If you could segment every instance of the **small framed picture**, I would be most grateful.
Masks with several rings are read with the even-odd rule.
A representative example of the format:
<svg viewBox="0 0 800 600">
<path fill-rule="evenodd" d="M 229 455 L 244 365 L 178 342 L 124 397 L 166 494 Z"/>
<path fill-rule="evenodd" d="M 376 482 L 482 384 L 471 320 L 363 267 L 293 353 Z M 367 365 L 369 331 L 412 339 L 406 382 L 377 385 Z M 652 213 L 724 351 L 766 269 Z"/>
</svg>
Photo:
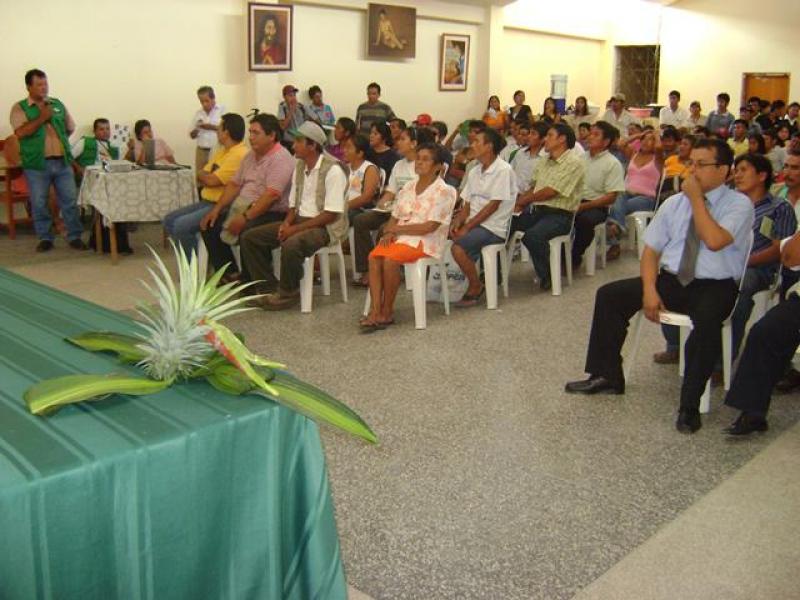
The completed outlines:
<svg viewBox="0 0 800 600">
<path fill-rule="evenodd" d="M 248 6 L 248 58 L 249 70 L 266 72 L 292 70 L 292 64 L 293 7 L 289 5 L 254 3 L 250 2 Z"/>
<path fill-rule="evenodd" d="M 470 36 L 457 34 L 442 34 L 441 39 L 440 71 L 439 78 L 439 90 L 444 91 L 466 91 L 470 51 Z"/>
</svg>

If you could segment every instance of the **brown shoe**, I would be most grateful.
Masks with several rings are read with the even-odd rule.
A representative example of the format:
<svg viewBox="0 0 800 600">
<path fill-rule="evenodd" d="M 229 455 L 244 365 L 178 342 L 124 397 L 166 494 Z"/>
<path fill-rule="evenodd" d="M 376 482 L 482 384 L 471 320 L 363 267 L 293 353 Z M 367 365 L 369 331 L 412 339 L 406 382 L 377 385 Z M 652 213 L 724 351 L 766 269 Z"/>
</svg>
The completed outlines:
<svg viewBox="0 0 800 600">
<path fill-rule="evenodd" d="M 666 351 L 655 353 L 653 356 L 653 362 L 657 364 L 677 364 L 679 361 L 679 353 L 676 349 L 675 351 Z"/>
<path fill-rule="evenodd" d="M 264 295 L 260 300 L 260 308 L 270 311 L 284 310 L 292 307 L 298 304 L 300 300 L 300 296 L 299 291 L 291 294 L 286 294 L 282 292 Z"/>
<path fill-rule="evenodd" d="M 621 245 L 611 245 L 607 251 L 606 256 L 606 261 L 611 261 L 615 260 L 619 258 L 621 253 Z"/>
<path fill-rule="evenodd" d="M 710 379 L 711 387 L 718 387 L 724 384 L 724 376 L 722 371 L 713 371 Z"/>
</svg>

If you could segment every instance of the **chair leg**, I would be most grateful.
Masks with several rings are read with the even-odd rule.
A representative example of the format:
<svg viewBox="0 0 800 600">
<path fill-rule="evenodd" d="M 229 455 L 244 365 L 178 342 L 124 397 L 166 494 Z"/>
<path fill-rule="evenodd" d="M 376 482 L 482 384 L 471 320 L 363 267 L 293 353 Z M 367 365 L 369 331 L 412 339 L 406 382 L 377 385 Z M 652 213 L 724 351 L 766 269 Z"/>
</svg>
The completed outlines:
<svg viewBox="0 0 800 600">
<path fill-rule="evenodd" d="M 439 265 L 440 276 L 442 283 L 442 296 L 444 303 L 445 314 L 450 315 L 450 306 L 449 289 L 447 277 L 447 270 L 445 262 L 440 262 Z M 425 269 L 422 274 L 425 281 L 426 281 L 427 272 Z M 422 299 L 425 299 L 424 294 Z"/>
<path fill-rule="evenodd" d="M 353 278 L 356 282 L 359 278 L 359 274 L 356 269 L 355 246 L 354 228 L 351 226 L 348 232 L 348 239 L 350 251 L 350 255 Z"/>
<path fill-rule="evenodd" d="M 325 249 L 317 255 L 320 261 L 320 271 L 322 291 L 322 295 L 326 296 L 330 296 L 331 292 L 330 285 L 330 255 Z"/>
<path fill-rule="evenodd" d="M 276 279 L 280 279 L 281 250 L 279 245 L 278 247 L 272 250 L 272 256 L 273 274 Z M 241 271 L 241 258 L 239 257 L 238 263 Z M 234 256 L 237 257 L 237 253 L 234 249 Z"/>
<path fill-rule="evenodd" d="M 207 275 L 209 258 L 207 248 L 203 240 L 202 235 L 196 233 L 197 247 L 197 259 L 200 272 L 204 278 Z"/>
<path fill-rule="evenodd" d="M 301 313 L 309 313 L 312 311 L 313 297 L 314 260 L 313 255 L 304 259 L 304 274 L 300 284 L 301 300 Z"/>
<path fill-rule="evenodd" d="M 644 232 L 646 228 L 647 224 L 646 220 L 637 218 L 635 222 L 636 238 L 636 249 L 640 260 L 643 253 L 644 247 Z"/>
<path fill-rule="evenodd" d="M 498 305 L 497 272 L 496 259 L 497 261 L 497 254 L 484 248 L 481 253 L 481 261 L 483 264 L 485 291 L 486 291 L 486 301 L 487 309 L 496 309 Z"/>
<path fill-rule="evenodd" d="M 688 337 L 688 327 L 679 327 L 679 377 L 683 377 L 685 370 L 685 350 L 684 350 L 687 337 Z"/>
<path fill-rule="evenodd" d="M 722 325 L 722 338 L 723 372 L 724 390 L 729 391 L 730 387 L 732 364 L 732 326 L 729 320 Z"/>
<path fill-rule="evenodd" d="M 343 302 L 348 303 L 348 290 L 346 270 L 346 263 L 341 245 L 340 245 L 334 250 L 338 258 L 338 263 L 339 277 Z"/>
<path fill-rule="evenodd" d="M 598 242 L 599 246 L 600 260 L 601 268 L 605 269 L 607 265 L 606 252 L 607 254 L 607 232 L 605 223 L 603 223 L 601 227 L 596 228 L 596 235 L 600 234 Z"/>
<path fill-rule="evenodd" d="M 500 260 L 502 278 L 502 282 L 503 294 L 504 298 L 508 298 L 509 294 L 510 261 L 506 253 L 502 249 L 499 254 Z"/>
<path fill-rule="evenodd" d="M 638 311 L 631 321 L 630 347 L 626 357 L 623 362 L 623 371 L 626 382 L 630 381 L 633 364 L 638 350 L 644 318 L 642 311 Z"/>
<path fill-rule="evenodd" d="M 412 283 L 412 273 L 413 267 L 409 263 L 404 266 L 404 271 L 405 287 L 406 291 L 412 291 L 413 288 Z"/>
<path fill-rule="evenodd" d="M 368 316 L 370 311 L 371 305 L 371 296 L 369 290 L 367 290 L 364 306 L 363 311 L 363 316 Z"/>
<path fill-rule="evenodd" d="M 561 255 L 562 243 L 559 241 L 555 241 L 551 240 L 549 244 L 550 248 L 550 255 L 549 259 L 550 263 L 550 271 L 552 290 L 552 296 L 560 296 L 562 292 L 561 285 Z"/>
<path fill-rule="evenodd" d="M 588 276 L 595 276 L 596 263 L 599 241 L 599 236 L 595 233 L 595 236 L 587 248 L 584 254 L 585 270 L 585 274 Z"/>
<path fill-rule="evenodd" d="M 411 276 L 411 282 L 416 329 L 426 329 L 426 307 L 427 267 L 419 261 L 411 264 L 407 271 Z M 447 283 L 446 278 L 442 280 L 443 289 L 443 295 Z"/>
<path fill-rule="evenodd" d="M 573 278 L 572 265 L 572 242 L 570 238 L 564 243 L 565 253 L 565 264 L 567 275 L 567 284 L 572 285 Z"/>
<path fill-rule="evenodd" d="M 706 386 L 700 400 L 699 412 L 702 414 L 706 414 L 710 412 L 710 380 L 706 382 Z"/>
</svg>

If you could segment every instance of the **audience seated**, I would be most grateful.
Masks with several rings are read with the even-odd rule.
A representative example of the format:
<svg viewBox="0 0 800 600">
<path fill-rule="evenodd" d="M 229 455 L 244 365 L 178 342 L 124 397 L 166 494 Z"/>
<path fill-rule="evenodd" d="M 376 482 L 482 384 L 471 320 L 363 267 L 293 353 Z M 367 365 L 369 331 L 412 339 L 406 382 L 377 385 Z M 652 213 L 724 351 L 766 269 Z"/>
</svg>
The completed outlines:
<svg viewBox="0 0 800 600">
<path fill-rule="evenodd" d="M 671 126 L 677 129 L 690 127 L 689 114 L 684 108 L 679 106 L 681 96 L 679 91 L 673 89 L 668 96 L 668 105 L 661 108 L 659 115 L 659 124 L 661 128 Z"/>
<path fill-rule="evenodd" d="M 515 91 L 513 96 L 514 104 L 508 108 L 506 112 L 508 117 L 507 121 L 509 124 L 519 119 L 522 120 L 533 121 L 533 114 L 531 108 L 525 102 L 526 97 L 524 91 L 520 90 Z"/>
<path fill-rule="evenodd" d="M 584 156 L 584 182 L 581 194 L 582 199 L 577 208 L 574 225 L 574 236 L 571 259 L 574 267 L 578 267 L 582 261 L 583 254 L 594 238 L 594 227 L 606 221 L 609 208 L 615 201 L 619 194 L 625 192 L 625 184 L 622 165 L 608 150 L 615 142 L 618 136 L 616 128 L 603 121 L 598 121 L 592 126 L 588 144 L 588 151 Z"/>
<path fill-rule="evenodd" d="M 777 133 L 774 129 L 769 129 L 764 132 L 763 136 L 765 152 L 766 157 L 770 160 L 773 168 L 773 172 L 777 177 L 781 174 L 786 158 L 787 153 Z"/>
<path fill-rule="evenodd" d="M 176 163 L 173 151 L 162 138 L 155 137 L 150 122 L 145 119 L 141 119 L 135 122 L 134 129 L 135 139 L 130 139 L 128 145 L 128 150 L 126 158 L 141 164 L 145 164 L 148 158 L 145 149 L 145 142 L 150 141 L 154 144 L 154 163 Z"/>
<path fill-rule="evenodd" d="M 344 162 L 344 146 L 345 142 L 353 137 L 356 133 L 356 125 L 354 121 L 347 117 L 341 117 L 336 122 L 334 129 L 333 136 L 336 142 L 335 144 L 330 144 L 326 146 L 326 151 L 339 160 Z"/>
<path fill-rule="evenodd" d="M 368 258 L 374 246 L 372 235 L 376 230 L 379 237 L 381 228 L 389 219 L 397 193 L 410 181 L 416 177 L 415 165 L 417 140 L 420 133 L 416 128 L 407 128 L 400 133 L 396 143 L 396 147 L 403 157 L 395 163 L 384 189 L 375 209 L 363 211 L 359 214 L 354 215 L 351 223 L 354 229 L 354 246 L 350 252 L 354 252 L 356 271 L 361 274 L 361 278 L 354 281 L 355 285 L 363 287 L 369 286 L 368 271 Z"/>
<path fill-rule="evenodd" d="M 227 113 L 221 116 L 219 128 L 214 132 L 220 147 L 197 174 L 197 182 L 201 189 L 199 202 L 174 210 L 163 218 L 163 225 L 166 232 L 181 247 L 188 257 L 196 247 L 196 236 L 200 231 L 200 225 L 203 217 L 213 209 L 215 204 L 222 196 L 226 187 L 236 174 L 248 150 L 243 141 L 245 132 L 245 121 L 239 114 Z"/>
<path fill-rule="evenodd" d="M 406 121 L 400 118 L 396 117 L 389 120 L 387 124 L 388 124 L 391 135 L 393 142 L 407 126 Z"/>
<path fill-rule="evenodd" d="M 747 197 L 725 186 L 733 158 L 731 148 L 723 140 L 701 140 L 692 151 L 690 167 L 681 193 L 669 198 L 659 210 L 645 233 L 645 246 L 641 261 L 641 277 L 619 281 L 602 286 L 597 292 L 585 370 L 589 379 L 567 383 L 565 390 L 569 393 L 593 394 L 604 392 L 622 395 L 625 387 L 621 355 L 629 320 L 641 309 L 649 320 L 658 323 L 660 311 L 670 310 L 688 314 L 693 324 L 685 349 L 686 361 L 676 428 L 680 433 L 693 433 L 701 427 L 698 403 L 721 352 L 721 325 L 733 308 L 737 295 L 737 280 L 742 276 L 753 218 L 753 208 Z"/>
<path fill-rule="evenodd" d="M 483 116 L 483 120 L 487 127 L 494 129 L 503 135 L 508 127 L 507 120 L 508 116 L 506 112 L 502 110 L 498 96 L 494 95 L 489 98 L 486 111 Z"/>
<path fill-rule="evenodd" d="M 688 118 L 687 127 L 689 130 L 694 131 L 698 127 L 706 127 L 708 117 L 701 112 L 701 104 L 697 101 L 690 102 L 690 113 Z"/>
<path fill-rule="evenodd" d="M 555 100 L 551 97 L 547 97 L 543 103 L 543 109 L 541 114 L 538 119 L 539 120 L 544 122 L 549 125 L 556 123 L 561 122 L 561 117 L 556 108 Z"/>
<path fill-rule="evenodd" d="M 349 167 L 347 197 L 348 219 L 352 223 L 355 217 L 373 207 L 374 203 L 380 192 L 381 186 L 381 175 L 378 167 L 366 159 L 369 148 L 369 140 L 361 134 L 357 134 L 345 143 L 344 151 L 346 162 Z"/>
<path fill-rule="evenodd" d="M 283 139 L 281 143 L 290 151 L 293 143 L 293 137 L 291 131 L 295 130 L 301 126 L 305 121 L 315 119 L 314 114 L 303 105 L 297 98 L 298 89 L 292 85 L 285 85 L 282 90 L 282 95 L 283 99 L 279 104 L 277 114 L 280 126 L 283 132 Z"/>
<path fill-rule="evenodd" d="M 347 180 L 345 168 L 336 160 L 323 152 L 327 137 L 319 124 L 308 120 L 292 133 L 295 137 L 294 150 L 297 160 L 291 180 L 288 202 L 288 211 L 283 221 L 270 223 L 248 229 L 241 237 L 241 249 L 243 261 L 253 281 L 262 281 L 260 292 L 268 292 L 253 302 L 264 310 L 282 310 L 299 303 L 300 282 L 304 274 L 304 260 L 322 248 L 346 239 L 348 230 L 346 202 Z M 272 250 L 281 247 L 279 282 L 274 276 L 272 266 Z"/>
<path fill-rule="evenodd" d="M 387 123 L 377 122 L 372 125 L 369 132 L 369 137 L 370 149 L 366 158 L 380 168 L 386 178 L 390 177 L 394 164 L 402 158 L 392 147 L 394 141 Z"/>
<path fill-rule="evenodd" d="M 397 192 L 397 200 L 394 204 L 389 221 L 384 227 L 378 244 L 369 256 L 369 291 L 371 299 L 370 314 L 359 322 L 363 332 L 370 332 L 382 329 L 394 322 L 394 303 L 400 284 L 400 266 L 425 258 L 441 259 L 445 250 L 448 230 L 456 200 L 456 193 L 453 187 L 444 183 L 442 176 L 444 168 L 442 148 L 431 144 L 423 144 L 418 148 L 415 163 L 415 177 L 407 182 Z"/>
<path fill-rule="evenodd" d="M 800 341 L 800 299 L 794 289 L 788 295 L 787 300 L 774 307 L 752 327 L 747 338 L 742 356 L 725 399 L 725 404 L 741 411 L 738 418 L 724 431 L 732 436 L 743 436 L 768 429 L 767 416 L 773 391 L 790 366 Z M 800 266 L 800 233 L 796 233 L 782 243 L 781 259 L 785 269 L 797 270 Z"/>
<path fill-rule="evenodd" d="M 235 261 L 231 246 L 238 243 L 241 235 L 254 228 L 284 219 L 288 206 L 291 179 L 295 163 L 290 153 L 281 145 L 282 133 L 278 120 L 274 115 L 260 113 L 251 120 L 249 130 L 250 151 L 244 156 L 236 173 L 228 182 L 216 203 L 200 222 L 201 233 L 209 255 L 209 259 L 215 270 L 230 264 L 225 278 L 226 282 L 239 278 L 247 281 L 251 280 L 247 262 L 243 260 L 241 274 L 237 273 Z M 255 291 L 260 289 L 257 284 Z"/>
<path fill-rule="evenodd" d="M 582 158 L 572 151 L 575 145 L 575 133 L 566 124 L 558 123 L 549 128 L 545 138 L 545 146 L 548 156 L 537 164 L 533 176 L 535 187 L 518 196 L 514 211 L 519 214 L 512 225 L 512 230 L 525 232 L 522 242 L 530 253 L 535 271 L 539 279 L 541 289 L 548 290 L 552 287 L 549 260 L 549 240 L 558 236 L 568 234 L 572 228 L 574 213 L 577 209 L 583 189 L 584 165 Z"/>
<path fill-rule="evenodd" d="M 628 126 L 633 123 L 639 124 L 639 121 L 625 108 L 626 98 L 625 94 L 617 92 L 611 99 L 611 106 L 600 119 L 615 127 L 619 131 L 620 139 L 625 140 L 628 136 Z"/>
<path fill-rule="evenodd" d="M 766 155 L 766 147 L 765 143 L 764 136 L 760 134 L 752 134 L 752 133 L 748 135 L 748 153 L 755 154 Z"/>
<path fill-rule="evenodd" d="M 619 238 L 627 232 L 625 217 L 632 212 L 654 210 L 662 163 L 660 154 L 656 148 L 656 134 L 652 130 L 642 133 L 640 150 L 634 154 L 628 165 L 625 180 L 625 193 L 617 197 L 609 212 L 609 248 L 607 258 L 612 261 L 620 256 Z"/>
<path fill-rule="evenodd" d="M 749 142 L 747 137 L 748 127 L 748 122 L 742 119 L 738 119 L 734 121 L 732 132 L 732 137 L 728 139 L 728 143 L 732 149 L 735 157 L 745 154 L 749 151 Z"/>
<path fill-rule="evenodd" d="M 710 131 L 722 139 L 726 139 L 729 135 L 731 127 L 736 119 L 728 110 L 728 106 L 730 102 L 730 95 L 724 92 L 717 95 L 717 109 L 710 112 L 707 118 L 705 126 Z"/>
<path fill-rule="evenodd" d="M 308 107 L 313 119 L 324 126 L 334 126 L 336 119 L 332 107 L 328 104 L 324 103 L 322 96 L 322 89 L 317 85 L 313 85 L 308 89 L 308 94 L 311 101 Z"/>
<path fill-rule="evenodd" d="M 359 132 L 365 135 L 370 135 L 371 127 L 374 123 L 386 123 L 395 117 L 393 110 L 389 105 L 379 100 L 381 93 L 381 86 L 377 83 L 373 82 L 368 85 L 367 90 L 367 102 L 358 105 L 355 121 Z"/>
<path fill-rule="evenodd" d="M 577 129 L 573 128 L 576 132 L 576 146 L 578 145 L 586 151 L 588 151 L 589 136 L 591 131 L 591 123 L 587 121 L 583 121 L 578 124 Z"/>
<path fill-rule="evenodd" d="M 486 125 L 482 121 L 473 120 L 462 123 L 458 136 L 467 142 L 467 145 L 462 145 L 460 149 L 456 151 L 456 144 L 454 141 L 452 146 L 455 153 L 452 166 L 448 171 L 446 181 L 452 185 L 458 187 L 465 180 L 465 176 L 468 166 L 475 158 L 472 143 L 476 138 L 479 133 L 485 131 Z"/>
<path fill-rule="evenodd" d="M 549 128 L 545 123 L 538 122 L 533 124 L 523 123 L 519 124 L 519 137 L 521 146 L 511 159 L 510 163 L 515 174 L 517 185 L 517 193 L 522 194 L 529 190 L 533 182 L 533 173 L 538 162 L 544 158 L 539 154 L 543 147 L 544 139 Z"/>
<path fill-rule="evenodd" d="M 523 145 L 522 139 L 522 135 L 520 131 L 521 127 L 528 126 L 528 122 L 524 121 L 516 121 L 511 124 L 509 133 L 511 134 L 505 138 L 505 145 L 499 155 L 501 159 L 510 164 L 516 154 Z"/>
</svg>

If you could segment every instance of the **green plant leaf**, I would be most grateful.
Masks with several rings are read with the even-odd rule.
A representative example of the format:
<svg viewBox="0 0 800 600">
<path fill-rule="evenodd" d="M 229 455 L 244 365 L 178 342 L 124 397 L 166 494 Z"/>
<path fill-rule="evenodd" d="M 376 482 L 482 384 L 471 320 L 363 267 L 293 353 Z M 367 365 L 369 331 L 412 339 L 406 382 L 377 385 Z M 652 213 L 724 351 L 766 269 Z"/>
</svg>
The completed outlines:
<svg viewBox="0 0 800 600">
<path fill-rule="evenodd" d="M 239 395 L 251 392 L 259 386 L 251 378 L 235 366 L 226 360 L 223 364 L 219 364 L 204 376 L 210 384 L 221 392 L 233 395 Z M 275 376 L 275 372 L 266 367 L 257 367 L 256 370 L 264 381 L 271 381 Z"/>
<path fill-rule="evenodd" d="M 113 374 L 106 375 L 88 374 L 80 374 L 53 378 L 38 383 L 27 389 L 23 395 L 29 409 L 33 414 L 42 415 L 53 412 L 65 405 L 90 400 L 97 400 L 110 394 L 145 395 L 158 392 L 170 386 L 172 381 L 161 381 L 127 375 Z"/>
<path fill-rule="evenodd" d="M 144 340 L 135 336 L 103 331 L 94 331 L 86 332 L 76 336 L 65 338 L 68 342 L 85 350 L 93 352 L 111 352 L 117 354 L 120 360 L 127 363 L 137 363 L 147 355 L 139 346 Z"/>
<path fill-rule="evenodd" d="M 280 393 L 276 396 L 266 396 L 271 399 L 315 420 L 325 422 L 354 435 L 364 439 L 371 443 L 377 443 L 377 437 L 363 419 L 354 411 L 344 404 L 318 388 L 299 380 L 287 374 L 278 372 L 270 382 L 270 386 L 276 388 Z"/>
</svg>

